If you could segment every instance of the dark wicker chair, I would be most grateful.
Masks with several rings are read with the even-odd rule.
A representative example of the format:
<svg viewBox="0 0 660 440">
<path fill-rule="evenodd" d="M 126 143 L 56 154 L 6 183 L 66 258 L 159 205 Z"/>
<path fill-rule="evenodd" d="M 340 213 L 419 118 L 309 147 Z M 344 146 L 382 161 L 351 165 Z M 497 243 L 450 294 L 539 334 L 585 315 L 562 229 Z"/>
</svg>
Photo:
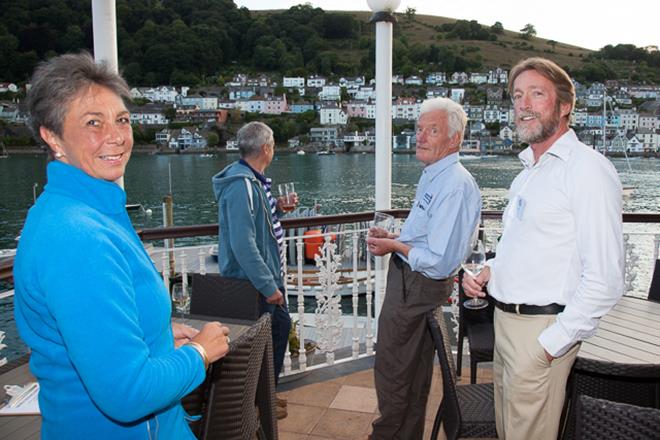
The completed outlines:
<svg viewBox="0 0 660 440">
<path fill-rule="evenodd" d="M 578 357 L 572 371 L 569 381 L 566 405 L 568 410 L 563 437 L 565 439 L 574 439 L 578 399 L 582 395 L 643 407 L 660 408 L 660 365 L 648 364 L 628 364 L 616 363 Z"/>
<path fill-rule="evenodd" d="M 226 278 L 216 274 L 206 274 L 192 273 L 191 278 L 191 296 L 190 313 L 194 315 L 201 315 L 235 319 L 256 321 L 260 315 L 259 310 L 259 300 L 260 294 L 248 280 Z"/>
<path fill-rule="evenodd" d="M 658 440 L 660 436 L 660 410 L 613 402 L 606 400 L 598 399 L 582 395 L 579 399 L 578 407 L 576 439 L 581 440 Z"/>
<path fill-rule="evenodd" d="M 205 440 L 252 440 L 256 436 L 260 439 L 277 440 L 278 436 L 275 414 L 275 389 L 272 350 L 271 323 L 269 314 L 264 314 L 255 324 L 230 345 L 231 355 L 214 364 L 212 368 L 208 401 L 202 423 L 201 438 Z"/>
<path fill-rule="evenodd" d="M 469 299 L 465 294 L 462 285 L 463 269 L 459 273 L 459 323 L 456 366 L 458 375 L 461 376 L 464 340 L 467 336 L 470 356 L 470 383 L 476 383 L 477 369 L 477 364 L 481 362 L 493 362 L 494 338 L 494 326 L 493 322 L 494 308 L 494 302 L 491 300 L 486 308 L 479 310 L 470 310 L 463 307 L 463 303 Z M 495 254 L 490 252 L 486 258 L 492 258 Z"/>
<path fill-rule="evenodd" d="M 653 274 L 648 296 L 648 299 L 656 302 L 660 302 L 660 260 L 656 260 Z"/>
<path fill-rule="evenodd" d="M 497 438 L 493 398 L 493 383 L 456 385 L 456 377 L 447 330 L 442 315 L 439 320 L 433 311 L 427 313 L 427 322 L 437 351 L 443 382 L 443 397 L 435 417 L 431 439 L 437 440 L 441 425 L 448 440 L 467 437 L 476 438 Z"/>
</svg>

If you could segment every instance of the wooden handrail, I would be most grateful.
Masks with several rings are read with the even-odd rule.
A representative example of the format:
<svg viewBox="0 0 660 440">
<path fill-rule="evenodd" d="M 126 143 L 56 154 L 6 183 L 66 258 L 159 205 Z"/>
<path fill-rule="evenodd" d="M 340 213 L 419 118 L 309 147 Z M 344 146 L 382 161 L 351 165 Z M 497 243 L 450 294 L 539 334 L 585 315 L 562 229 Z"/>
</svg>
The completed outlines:
<svg viewBox="0 0 660 440">
<path fill-rule="evenodd" d="M 180 238 L 204 236 L 218 236 L 218 223 L 212 224 L 166 227 L 168 228 L 149 228 L 136 230 L 138 235 L 142 241 L 161 240 L 171 238 Z M 372 221 L 374 215 L 372 211 L 358 213 L 329 215 L 286 219 L 281 220 L 283 228 L 288 229 Z M 655 223 L 660 224 L 660 213 L 623 213 L 623 223 Z M 0 262 L 0 280 L 12 280 L 14 257 L 9 257 Z M 487 210 L 482 212 L 482 220 L 499 220 L 502 216 L 502 211 Z M 382 210 L 398 218 L 406 218 L 410 211 L 405 209 Z"/>
</svg>

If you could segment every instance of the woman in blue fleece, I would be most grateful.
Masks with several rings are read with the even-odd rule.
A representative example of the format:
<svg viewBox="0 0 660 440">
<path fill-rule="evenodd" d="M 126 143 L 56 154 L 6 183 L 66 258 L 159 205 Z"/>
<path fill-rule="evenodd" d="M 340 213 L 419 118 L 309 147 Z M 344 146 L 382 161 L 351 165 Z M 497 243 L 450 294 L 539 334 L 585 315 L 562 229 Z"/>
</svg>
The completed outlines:
<svg viewBox="0 0 660 440">
<path fill-rule="evenodd" d="M 15 318 L 22 338 L 31 348 L 30 369 L 40 383 L 39 403 L 42 415 L 42 439 L 193 439 L 179 400 L 203 381 L 207 364 L 227 354 L 227 328 L 217 323 L 209 323 L 199 332 L 190 328 L 171 324 L 171 304 L 164 285 L 134 230 L 125 209 L 126 193 L 114 182 L 123 176 L 133 145 L 130 117 L 122 98 L 130 95 L 125 81 L 103 64 L 96 64 L 88 54 L 58 56 L 38 67 L 31 81 L 32 87 L 27 97 L 31 127 L 36 138 L 46 142 L 53 159 L 47 167 L 48 184 L 27 217 L 19 245 L 15 265 Z"/>
</svg>

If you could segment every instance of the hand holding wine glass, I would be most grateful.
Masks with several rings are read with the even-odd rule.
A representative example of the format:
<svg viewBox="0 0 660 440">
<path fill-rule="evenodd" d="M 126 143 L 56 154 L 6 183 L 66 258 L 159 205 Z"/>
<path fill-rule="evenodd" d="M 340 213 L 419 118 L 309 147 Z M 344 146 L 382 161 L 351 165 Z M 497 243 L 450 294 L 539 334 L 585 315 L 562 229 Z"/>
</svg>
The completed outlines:
<svg viewBox="0 0 660 440">
<path fill-rule="evenodd" d="M 470 277 L 477 277 L 484 267 L 486 260 L 485 250 L 482 241 L 477 239 L 470 252 L 462 264 L 463 269 Z M 463 306 L 469 309 L 480 309 L 488 306 L 488 301 L 482 298 L 473 298 L 464 302 Z"/>
<path fill-rule="evenodd" d="M 298 202 L 298 197 L 296 192 L 294 183 L 283 183 L 278 185 L 279 201 L 278 199 L 280 208 L 283 212 L 289 212 L 294 210 Z"/>
</svg>

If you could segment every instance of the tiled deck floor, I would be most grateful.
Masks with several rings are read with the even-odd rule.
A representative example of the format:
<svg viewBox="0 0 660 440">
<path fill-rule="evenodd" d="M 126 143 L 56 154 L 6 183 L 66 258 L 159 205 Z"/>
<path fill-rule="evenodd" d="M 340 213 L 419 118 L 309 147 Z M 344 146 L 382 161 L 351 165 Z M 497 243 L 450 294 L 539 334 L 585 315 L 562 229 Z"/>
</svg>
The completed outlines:
<svg viewBox="0 0 660 440">
<path fill-rule="evenodd" d="M 347 440 L 357 439 L 364 440 L 371 431 L 371 423 L 378 416 L 376 395 L 374 385 L 372 368 L 333 378 L 301 386 L 279 393 L 288 400 L 288 417 L 279 421 L 279 435 L 281 440 L 301 440 L 328 439 Z M 436 364 L 427 410 L 424 439 L 429 439 L 434 419 L 442 395 L 441 375 Z M 478 382 L 492 382 L 492 369 L 478 369 Z M 460 383 L 469 383 L 469 369 L 463 369 Z M 295 382 L 290 384 L 284 388 L 295 386 Z M 444 439 L 442 432 L 438 439 Z"/>
</svg>

